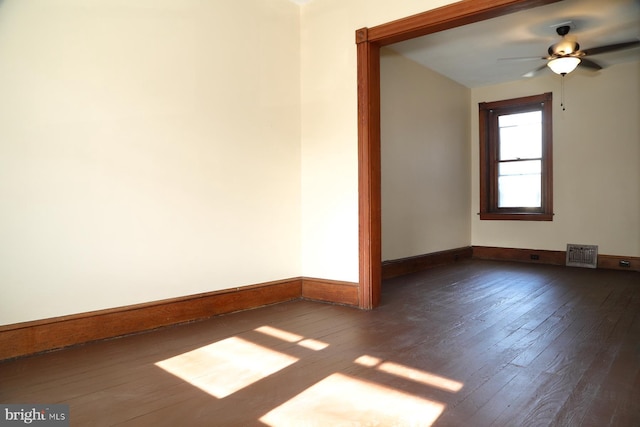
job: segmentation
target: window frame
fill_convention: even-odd
[[[480,211],[479,215],[481,220],[514,220],[537,221],[553,221],[553,180],[552,173],[553,169],[552,156],[552,92],[542,94],[491,102],[479,102],[480,182]],[[542,111],[541,207],[528,208],[524,207],[516,207],[502,208],[498,207],[498,180],[499,138],[498,119],[499,115],[521,113],[531,111]]]

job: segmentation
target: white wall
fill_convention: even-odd
[[[0,325],[51,317],[299,276],[301,272],[300,197],[300,8],[286,0],[161,0],[48,0],[44,1],[4,0],[0,8]]]
[[[566,243],[597,244],[600,254],[632,256],[640,256],[640,120],[640,62],[632,62],[603,69],[597,73],[576,71],[565,78],[566,111],[562,111],[560,104],[561,78],[549,72],[538,78],[476,89],[472,91],[472,136],[471,142],[472,154],[473,199],[471,212],[473,245],[556,250],[566,250]],[[554,94],[553,115],[554,209],[555,215],[552,222],[494,221],[480,221],[476,214],[479,208],[478,191],[478,124],[477,103],[542,93],[550,91]]]
[[[436,252],[470,245],[471,236],[469,211],[471,194],[470,181],[470,93],[469,89],[384,47],[381,51],[381,110],[382,222],[382,260],[390,260]]]

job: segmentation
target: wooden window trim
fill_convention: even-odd
[[[480,220],[514,220],[537,221],[553,221],[553,176],[552,147],[553,143],[552,120],[552,92],[542,94],[492,102],[479,103],[480,166]],[[504,113],[525,111],[542,104],[543,119],[542,178],[541,199],[542,208],[497,208],[497,169],[496,165],[497,151],[497,145],[495,133],[495,125],[489,125],[490,121],[497,120],[498,114],[493,114],[497,110]]]

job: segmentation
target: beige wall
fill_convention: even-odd
[[[301,8],[302,132],[302,262],[303,276],[358,282],[358,199],[357,140],[357,67],[355,31],[360,28],[374,26],[438,7],[454,1],[442,0],[314,0]]]
[[[0,258],[0,324],[68,314],[303,275],[337,280],[358,281],[357,98],[355,29],[380,24],[447,4],[451,0],[315,0],[301,7],[284,0],[138,0],[45,0],[38,1],[6,0],[0,3]],[[580,130],[581,137],[598,141],[576,155],[599,170],[598,177],[611,184],[595,198],[567,174],[556,181],[556,193],[569,197],[561,203],[556,195],[557,220],[548,228],[530,223],[514,231],[513,224],[477,224],[476,182],[472,182],[472,244],[560,248],[567,240],[600,243],[604,252],[638,255],[638,101],[628,112],[619,102],[602,107],[609,130]],[[616,90],[574,92],[567,86],[569,108],[564,119],[579,127],[586,122],[570,109],[596,99],[625,97],[628,90],[621,81],[612,82]],[[610,127],[616,123],[634,128],[636,146],[627,139],[627,131]],[[570,208],[575,203],[595,210]],[[615,201],[612,213],[603,205]]]
[[[470,136],[470,93],[469,89],[388,49],[381,49],[381,109],[382,219],[382,260],[396,259],[462,247],[470,245],[471,233],[469,216],[471,189],[469,140]]]
[[[633,256],[640,256],[640,120],[640,62],[632,62],[603,69],[597,73],[576,71],[565,78],[566,111],[562,111],[560,104],[561,78],[550,73],[534,79],[476,89],[472,91],[472,108],[477,112],[477,102],[498,100],[552,91],[554,96],[553,113],[554,209],[555,214],[553,222],[480,221],[476,214],[479,208],[478,193],[478,115],[472,114],[472,195],[472,245],[559,250],[565,250],[567,243],[597,244],[601,254]]]
[[[302,63],[302,267],[304,275],[339,280],[358,281],[357,168],[357,97],[355,29],[370,27],[454,2],[446,0],[401,0],[392,2],[385,0],[315,0],[302,7],[301,34]],[[612,68],[608,77],[582,77],[570,75],[567,81],[568,110],[556,120],[555,209],[556,217],[553,223],[480,222],[477,217],[477,122],[471,130],[472,167],[471,244],[563,250],[567,242],[600,244],[602,253],[636,256],[640,254],[638,166],[638,75],[627,75],[620,81]],[[560,89],[558,77],[548,76],[549,82],[541,85],[534,80],[511,84],[507,97],[553,90],[557,95]],[[581,164],[597,168],[596,178],[587,178],[584,186]],[[599,116],[605,117],[606,128],[582,127]],[[601,78],[615,89],[609,91],[605,85],[595,90],[589,83]],[[471,119],[478,120],[474,113],[479,96],[473,95]],[[598,100],[608,100],[596,109],[584,110]],[[484,100],[503,98],[496,92]],[[561,160],[570,167],[562,171]],[[568,138],[569,129],[576,137]],[[569,151],[570,146],[582,151]],[[560,112],[556,104],[555,115]],[[587,146],[581,140],[590,141]]]
[[[299,276],[301,272],[300,199],[300,7],[286,0],[205,1],[175,0],[52,0],[40,1],[6,0],[0,3],[0,297],[0,325],[154,300]]]
[[[39,1],[7,0],[0,3],[0,278],[0,324],[63,315],[303,275],[337,280],[358,281],[356,29],[373,26],[447,4],[450,0],[317,0],[300,7],[286,0],[219,0],[208,2],[192,0],[57,0]]]

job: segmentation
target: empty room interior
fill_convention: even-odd
[[[0,0],[0,425],[143,426],[640,426],[640,21],[638,0],[401,0],[203,0]]]

